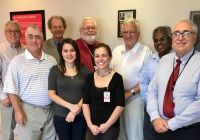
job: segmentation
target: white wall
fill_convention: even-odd
[[[75,39],[79,37],[79,33],[78,29],[80,20],[86,16],[90,16],[94,17],[97,21],[99,28],[99,39],[104,42],[108,44],[113,48],[119,44],[123,43],[122,39],[117,37],[117,16],[118,10],[136,9],[136,17],[141,24],[141,41],[145,44],[153,48],[152,35],[152,31],[156,26],[163,25],[167,25],[172,26],[176,20],[182,19],[189,18],[190,11],[200,10],[200,0],[0,0],[0,40],[4,40],[3,29],[5,22],[9,20],[9,12],[16,11],[41,10],[45,10],[45,21],[47,22],[48,18],[53,15],[62,15],[67,20],[68,26],[67,31],[66,29],[65,37],[71,37]],[[46,32],[47,38],[52,37],[46,26]]]

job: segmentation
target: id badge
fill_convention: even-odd
[[[108,91],[104,91],[104,102],[110,102],[110,92]]]

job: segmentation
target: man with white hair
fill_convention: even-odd
[[[91,17],[86,17],[84,18],[83,18],[80,25],[80,30],[79,28],[81,38],[77,39],[76,42],[79,48],[81,56],[81,63],[89,69],[89,71],[93,72],[94,70],[94,65],[95,65],[93,61],[93,48],[94,48],[100,43],[97,40],[97,25],[95,20]]]

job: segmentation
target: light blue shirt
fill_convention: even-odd
[[[182,74],[179,76],[174,88],[173,95],[173,102],[175,103],[174,112],[175,116],[168,121],[169,128],[173,131],[179,128],[190,125],[195,123],[200,122],[200,81],[200,52],[196,51],[195,52],[191,58],[187,64],[187,62],[193,52],[193,50],[187,54],[183,57],[181,59],[180,71],[178,72]],[[174,51],[173,53],[163,56],[161,60],[160,60],[156,71],[152,81],[150,83],[149,88],[148,86],[147,110],[151,118],[151,121],[157,118],[161,118],[168,119],[163,114],[163,104],[166,87],[170,76],[174,67],[175,67],[177,57]]]
[[[150,82],[153,78],[156,68],[159,62],[160,58],[158,54],[159,53],[155,53],[151,55],[145,60],[145,61],[142,71],[142,72],[141,76],[142,75],[140,79],[140,90],[141,96],[145,101],[146,102],[147,102],[147,98],[148,86]]]

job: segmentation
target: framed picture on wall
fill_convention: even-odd
[[[41,30],[42,31],[44,36],[44,40],[46,39],[45,26],[45,11],[43,10],[38,10],[34,11],[22,11],[10,12],[10,20],[18,22],[21,28],[22,33],[21,38],[21,44],[24,45],[25,45],[25,31],[28,25],[32,24],[37,25],[38,25]]]
[[[132,10],[118,10],[118,34],[117,32],[118,36],[118,37],[122,37],[122,33],[121,29],[123,22],[127,19],[131,17],[136,18],[136,10],[134,9],[130,9]]]
[[[190,14],[190,20],[192,20],[198,27],[198,36],[196,46],[197,50],[199,50],[200,52],[200,11],[191,11]]]

